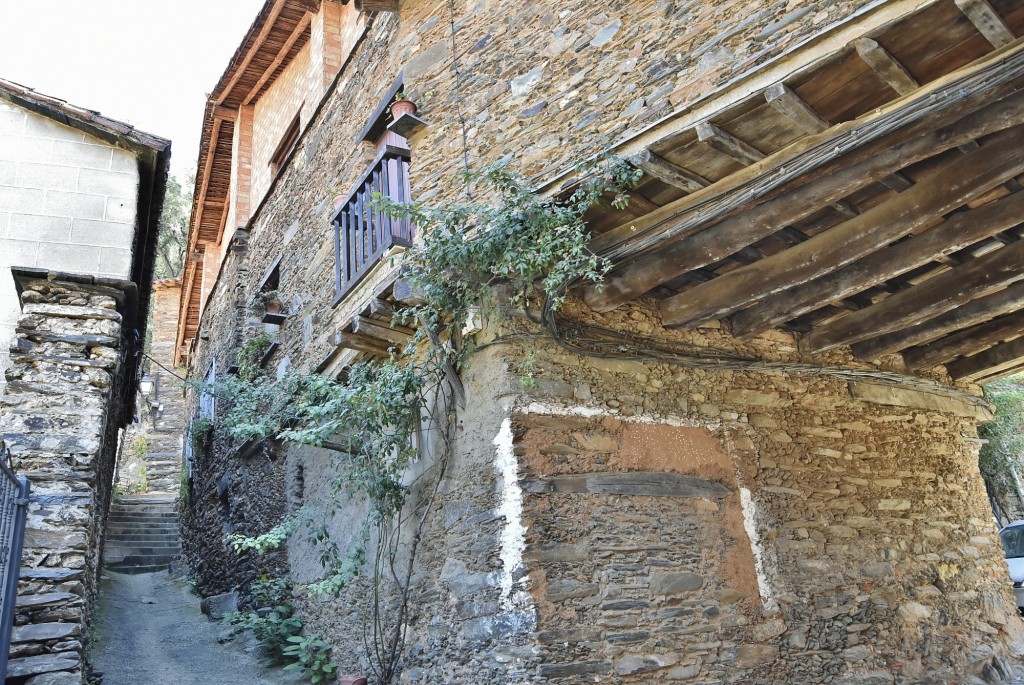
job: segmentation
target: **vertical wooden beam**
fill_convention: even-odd
[[[998,14],[987,0],[955,0],[956,5],[975,27],[996,49],[1013,42],[1014,36]]]
[[[875,41],[866,37],[862,37],[853,42],[854,48],[867,65],[900,95],[911,93],[921,86],[916,79],[886,50]]]

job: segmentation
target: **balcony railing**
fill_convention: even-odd
[[[379,193],[397,202],[409,202],[411,198],[409,175],[410,152],[402,148],[387,146],[347,200],[340,207],[332,220],[335,238],[336,276],[335,304],[341,301],[394,246],[411,247],[415,229],[408,217],[393,218],[375,208],[372,194]]]

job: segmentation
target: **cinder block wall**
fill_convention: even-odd
[[[0,370],[9,363],[7,348],[13,337],[19,307],[10,273],[10,267],[43,268],[52,270],[127,279],[131,266],[131,249],[135,228],[138,182],[137,161],[133,154],[40,115],[8,103],[0,103]],[[0,394],[4,385],[0,374]]]

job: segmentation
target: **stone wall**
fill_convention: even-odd
[[[15,470],[32,482],[15,631],[8,676],[70,671],[69,677],[45,682],[76,683],[87,645],[99,569],[104,523],[109,504],[126,381],[121,372],[131,345],[122,331],[123,314],[134,306],[135,288],[130,282],[96,277],[28,273],[20,270],[22,311],[8,369],[6,394],[0,397],[0,433],[10,449]]]
[[[418,556],[413,608],[402,682],[545,682],[896,683],[958,683],[983,674],[995,681],[1024,638],[977,467],[975,420],[986,412],[967,392],[908,378],[902,386],[838,352],[830,361],[854,373],[849,376],[801,366],[797,372],[719,371],[661,363],[576,356],[542,341],[532,345],[493,344],[474,356],[464,377],[468,405],[458,412],[458,440]],[[344,672],[366,673],[362,643],[371,586],[369,566],[336,600],[312,599],[302,603],[308,630],[328,636]],[[667,342],[801,363],[792,339],[779,333],[740,343],[714,327],[686,333],[661,330],[655,314],[638,306],[591,321],[623,330],[645,329]],[[325,506],[332,471],[326,451],[291,450],[286,489],[290,505]],[[308,583],[322,576],[314,550],[299,534],[289,545],[292,578]],[[335,541],[346,551],[358,542],[363,506],[354,502],[329,521]],[[437,475],[436,454],[415,469],[410,511],[422,504]],[[534,356],[536,387],[524,392],[517,371],[525,354]]]
[[[570,313],[591,323],[665,339],[698,356],[722,354],[806,366],[768,373],[749,362],[728,370],[650,361],[579,357],[540,339],[528,349],[479,336],[489,346],[474,355],[464,376],[468,401],[458,413],[458,439],[419,553],[402,682],[685,682],[842,683],[959,682],[988,668],[1022,636],[978,473],[974,422],[985,413],[968,389],[911,377],[891,386],[892,359],[881,369],[857,363],[843,351],[802,359],[790,336],[776,333],[741,342],[712,327],[685,333],[663,330],[656,315],[639,304],[603,317],[571,304]],[[197,380],[229,362],[248,325],[244,305],[279,258],[280,289],[290,311],[267,369],[313,370],[334,348],[334,332],[365,306],[384,276],[374,274],[334,308],[334,255],[328,223],[331,197],[363,174],[374,151],[355,138],[399,70],[429,126],[411,137],[413,197],[439,203],[461,191],[445,182],[462,161],[457,102],[467,118],[468,155],[474,165],[511,155],[527,173],[541,179],[699,99],[854,12],[859,3],[568,3],[543,0],[513,11],[496,2],[457,3],[457,45],[464,90],[455,91],[446,6],[404,1],[399,15],[377,14],[254,219],[248,253],[229,255],[207,306],[189,374]],[[216,445],[196,462],[185,545],[209,592],[249,582],[260,568],[247,559],[242,566],[220,543],[224,531],[263,533],[289,506],[323,503],[332,470],[324,451],[291,449],[285,458],[256,451],[254,459]],[[343,672],[367,672],[363,638],[371,586],[365,570],[337,599],[302,603],[309,630],[328,636]],[[287,563],[267,562],[305,583],[323,574],[309,545],[299,537],[290,543]],[[335,541],[348,550],[357,539],[362,503],[329,520]],[[410,474],[413,508],[439,473],[430,460]],[[525,392],[515,370],[530,351],[536,364],[536,388]],[[823,364],[847,371],[823,373]]]
[[[214,594],[245,586],[263,574],[287,575],[287,562],[282,553],[260,557],[250,552],[239,556],[224,543],[228,534],[256,535],[267,531],[281,520],[286,510],[284,458],[274,445],[263,443],[240,448],[214,434],[200,440],[194,437],[200,416],[198,385],[227,375],[234,362],[234,353],[248,339],[263,330],[254,313],[246,307],[246,297],[239,283],[244,282],[248,267],[246,251],[233,250],[224,266],[230,278],[220,281],[206,313],[202,335],[215,335],[221,346],[201,345],[199,362],[190,366],[189,379],[194,384],[187,388],[183,411],[188,423],[185,435],[188,473],[180,497],[180,519],[182,531],[182,552],[204,595]]]

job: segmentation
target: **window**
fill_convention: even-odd
[[[288,127],[270,159],[271,174],[276,175],[286,160],[293,149],[299,137],[300,129],[300,115],[296,113],[296,116]]]

